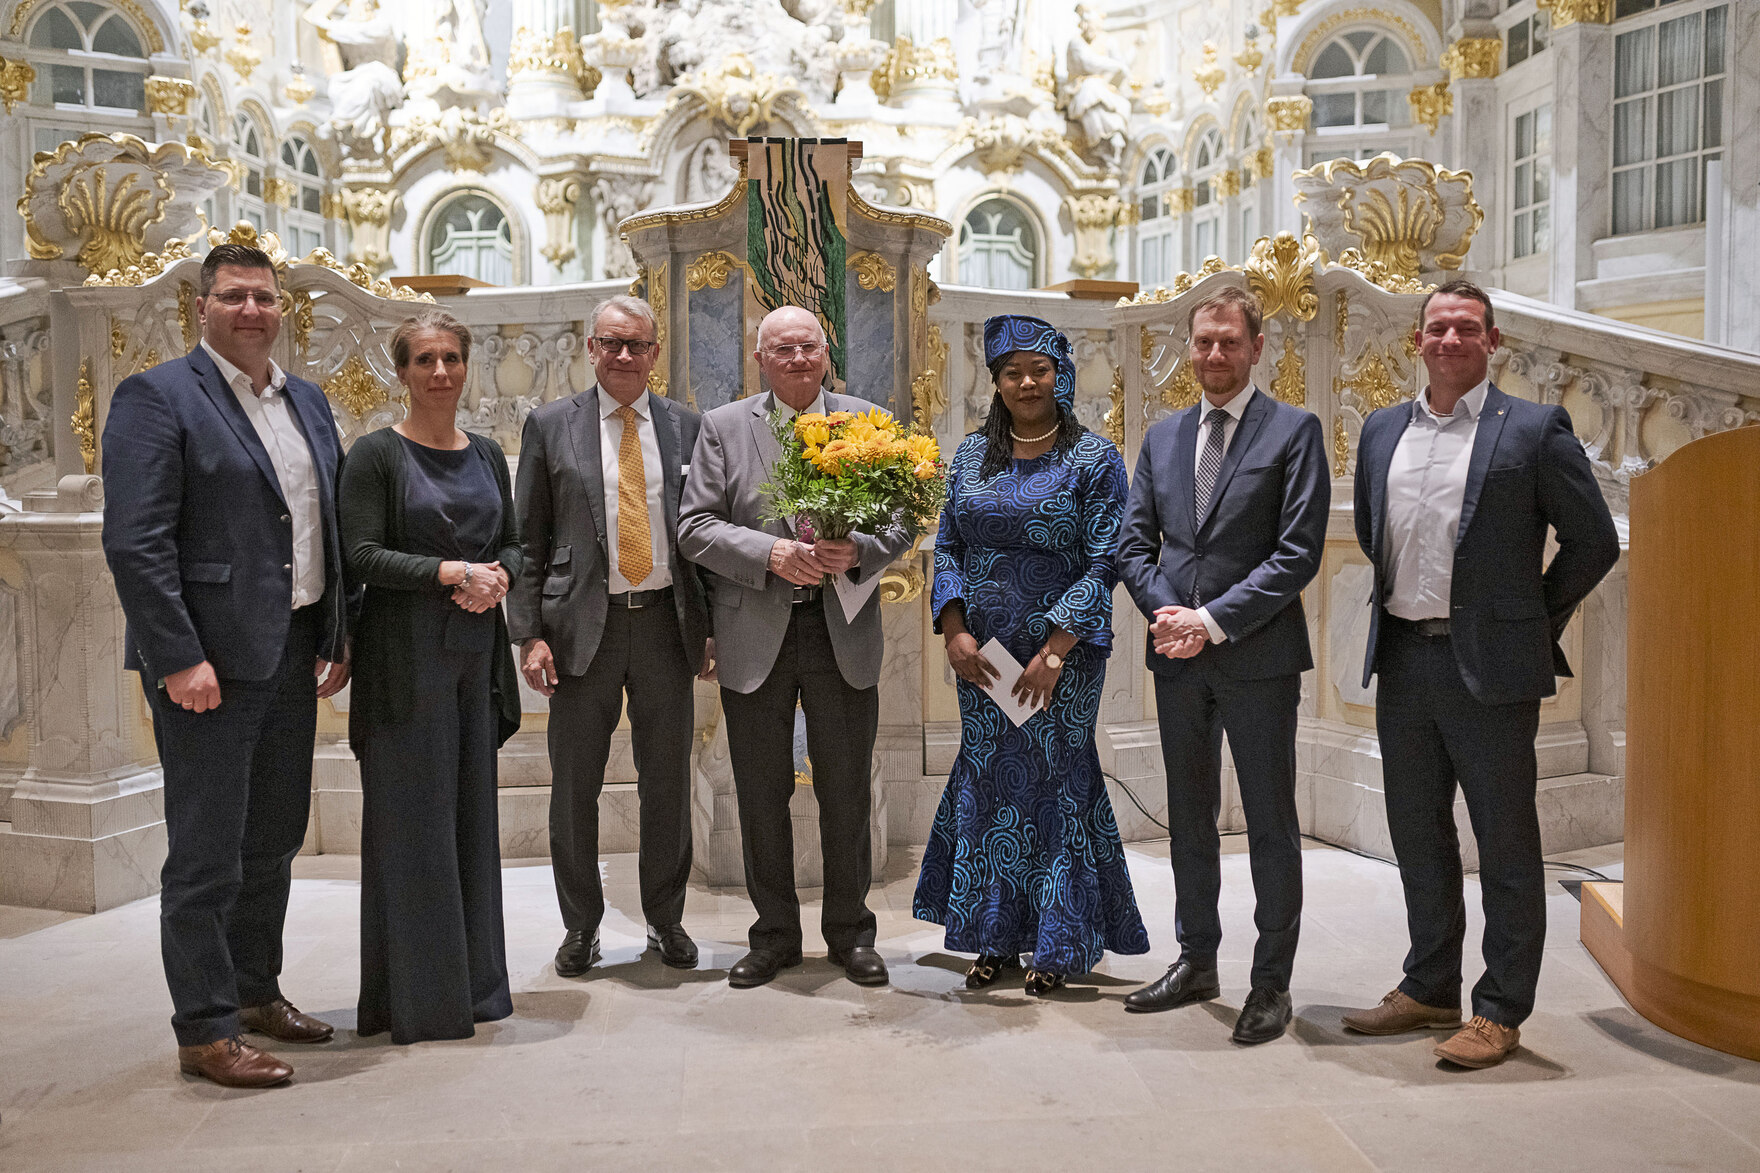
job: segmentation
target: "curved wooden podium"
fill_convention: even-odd
[[[1718,1050],[1760,1060],[1760,427],[1745,427],[1694,441],[1630,484],[1625,885],[1584,885],[1581,937],[1637,1011],[1669,1031]]]

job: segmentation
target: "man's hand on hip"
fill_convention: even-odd
[[[217,708],[221,702],[221,694],[216,671],[208,661],[204,660],[198,664],[166,676],[163,681],[166,694],[173,704],[194,713],[203,713]]]

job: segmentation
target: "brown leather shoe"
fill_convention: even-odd
[[[284,1083],[293,1075],[293,1069],[273,1055],[244,1043],[235,1036],[203,1045],[178,1048],[179,1065],[183,1073],[203,1077],[223,1087],[244,1088],[258,1088]]]
[[[1494,1066],[1502,1062],[1518,1045],[1520,1036],[1519,1029],[1499,1025],[1482,1016],[1475,1016],[1462,1030],[1435,1048],[1434,1052],[1438,1057],[1460,1066],[1478,1069]]]
[[[332,1038],[334,1031],[330,1025],[300,1011],[283,998],[257,1006],[242,1008],[239,1012],[240,1023],[244,1028],[258,1032],[284,1043],[305,1044],[325,1042]]]
[[[1346,1013],[1341,1023],[1352,1031],[1372,1035],[1390,1035],[1425,1029],[1446,1029],[1457,1030],[1463,1025],[1459,1010],[1421,1004],[1397,989],[1385,995],[1378,1007]]]

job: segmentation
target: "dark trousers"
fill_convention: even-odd
[[[1538,700],[1491,706],[1478,702],[1464,684],[1448,637],[1423,637],[1398,620],[1383,614],[1376,669],[1379,677],[1376,707],[1389,829],[1404,888],[1411,945],[1399,989],[1422,1004],[1459,1007],[1465,918],[1462,868],[1453,807],[1458,779],[1479,848],[1485,928],[1482,948],[1487,971],[1473,989],[1473,1013],[1512,1028],[1532,1012],[1545,939],[1545,887],[1536,807]]]
[[[750,947],[789,952],[801,947],[800,904],[795,885],[792,821],[789,806],[796,785],[793,741],[797,698],[804,711],[814,794],[818,806],[824,876],[822,934],[830,949],[840,952],[876,942],[876,919],[865,903],[871,880],[871,760],[877,732],[879,702],[878,687],[859,689],[847,684],[838,667],[820,602],[797,604],[774,665],[766,681],[750,694],[720,690],[739,809],[747,889],[759,917],[749,932]]]
[[[605,904],[599,868],[599,803],[611,744],[627,695],[640,810],[638,872],[643,914],[656,927],[682,921],[692,857],[689,803],[694,671],[683,646],[676,612],[670,603],[637,609],[610,607],[599,647],[585,675],[561,678],[549,703],[548,745],[551,764],[550,846],[560,909],[565,928],[591,936],[602,920]]]
[[[472,1037],[475,1023],[498,1020],[512,1014],[503,918],[497,784],[497,719],[491,693],[491,651],[448,648],[445,633],[454,605],[442,594],[414,614],[412,645],[404,653],[416,667],[414,707],[407,720],[370,730],[362,739],[361,974],[357,1029],[365,1037],[389,1030],[395,1043]]]
[[[1257,932],[1251,986],[1288,989],[1298,942],[1302,901],[1302,866],[1299,822],[1295,799],[1297,710],[1300,697],[1300,674],[1242,681],[1222,673],[1201,654],[1180,673],[1155,676],[1158,721],[1167,779],[1170,856],[1176,884],[1176,931],[1183,955],[1200,964],[1214,964],[1222,937],[1218,906],[1221,884],[1219,818],[1221,795],[1221,743],[1226,731],[1237,773],[1247,829]]]
[[[161,932],[163,963],[174,1006],[173,1027],[180,1046],[200,1045],[239,1034],[238,1007],[263,1004],[281,997],[282,935],[291,879],[291,863],[303,843],[308,821],[316,715],[315,663],[320,614],[316,605],[294,612],[280,665],[263,681],[220,679],[221,705],[201,715],[182,709],[155,682],[143,679],[164,778],[163,798],[169,850],[161,875]]]

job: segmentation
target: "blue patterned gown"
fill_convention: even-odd
[[[1016,728],[981,688],[959,679],[962,742],[927,843],[913,908],[916,918],[945,925],[947,949],[999,956],[1031,952],[1035,969],[1062,974],[1089,973],[1106,951],[1141,955],[1149,948],[1099,764],[1094,735],[1111,635],[1113,551],[1127,497],[1126,469],[1112,444],[1087,432],[1064,458],[1054,450],[1030,461],[1016,460],[987,482],[979,476],[986,440],[980,433],[966,437],[954,455],[936,548],[932,609],[937,618],[949,600],[963,599],[966,625],[981,647],[994,636],[1024,665],[1045,643],[1053,623],[1080,639],[1066,659],[1049,707]]]

